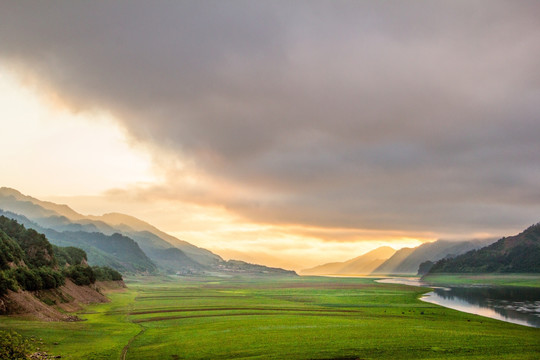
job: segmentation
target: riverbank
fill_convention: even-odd
[[[437,286],[468,285],[503,286],[532,287],[540,288],[540,274],[469,274],[448,274],[442,273],[440,274],[430,274],[421,278],[421,281],[430,285]]]

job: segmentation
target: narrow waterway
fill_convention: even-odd
[[[420,300],[469,313],[527,326],[540,328],[540,288],[520,287],[486,286],[453,286],[451,287],[435,287],[433,291],[424,295]],[[390,283],[426,287],[433,287],[420,281],[418,278],[389,278],[377,281],[383,283]]]

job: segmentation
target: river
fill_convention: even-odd
[[[426,294],[420,298],[423,301],[435,304],[465,312],[513,323],[527,326],[540,328],[540,288],[500,286],[466,286],[434,287],[422,282],[417,278],[390,278],[377,281],[381,283],[390,283],[433,288],[433,291]]]

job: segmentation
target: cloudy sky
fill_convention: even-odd
[[[540,4],[536,1],[213,1],[142,1],[46,2],[0,2],[0,68],[1,184],[40,198],[64,202],[83,213],[125,212],[143,218],[168,232],[227,256],[293,268],[351,258],[380,245],[400,247],[441,238],[454,239],[510,235],[540,220]]]

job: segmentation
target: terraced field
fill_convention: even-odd
[[[422,302],[417,299],[426,289],[397,285],[375,283],[372,279],[336,278],[230,279],[155,278],[140,277],[129,279],[127,293],[111,294],[112,303],[88,307],[84,314],[78,315],[88,320],[80,323],[55,323],[51,326],[27,320],[0,318],[0,328],[13,328],[25,334],[42,338],[43,348],[66,359],[428,359],[540,359],[540,329],[524,327],[463,313]]]

